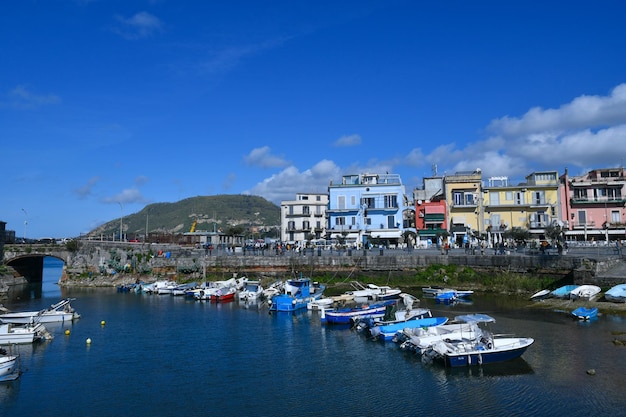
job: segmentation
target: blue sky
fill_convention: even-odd
[[[330,180],[339,180],[344,173],[387,172],[400,174],[409,194],[436,165],[438,174],[481,168],[484,177],[505,175],[517,181],[536,170],[568,170],[575,175],[589,169],[622,166],[626,152],[626,6],[622,1],[350,1],[256,1],[6,0],[0,14],[0,138],[3,173],[0,219],[20,237],[76,236],[109,221],[141,210],[146,204],[175,201],[199,195],[254,194],[276,203],[294,198],[296,192],[326,192]]]

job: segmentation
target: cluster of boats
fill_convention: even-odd
[[[601,291],[601,287],[594,285],[588,285],[565,285],[553,290],[545,289],[536,293],[531,296],[531,300],[539,301],[548,298],[552,298],[568,300],[576,300],[591,301],[597,298]],[[604,293],[604,298],[607,302],[620,303],[626,302],[626,284],[619,284],[612,287]],[[596,318],[598,314],[598,307],[591,307],[580,306],[570,312],[574,318],[587,321]]]
[[[367,333],[370,338],[385,341],[392,341],[398,344],[400,349],[413,351],[421,356],[424,362],[438,361],[449,367],[455,367],[507,361],[521,356],[534,341],[534,338],[495,334],[487,329],[487,324],[495,322],[494,318],[485,314],[457,315],[452,322],[446,317],[433,317],[429,309],[412,307],[417,298],[401,292],[395,299],[376,302],[372,304],[359,304],[352,307],[340,307],[320,309],[321,321],[329,325],[348,324],[358,331]],[[468,298],[472,293],[452,289],[428,287],[422,290],[426,296],[436,297],[437,295],[454,293],[456,297]],[[404,308],[398,309],[401,298]]]
[[[52,336],[44,325],[48,323],[59,323],[70,322],[81,317],[71,306],[72,298],[66,298],[44,310],[15,312],[3,311],[0,315],[0,346],[7,346],[6,348],[0,347],[0,381],[7,381],[17,379],[21,373],[19,362],[19,353],[14,352],[15,345],[35,343],[42,340],[52,339]]]

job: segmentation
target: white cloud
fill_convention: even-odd
[[[264,146],[265,147],[257,148],[253,149],[244,159],[247,165],[260,167],[263,168],[270,168],[285,167],[290,163],[283,158],[284,157],[272,155],[270,147]]]
[[[120,203],[123,205],[136,203],[140,204],[144,204],[148,202],[142,195],[141,191],[134,187],[125,189],[121,192],[113,196],[104,198],[102,201],[105,203],[115,204]]]
[[[113,28],[113,32],[127,39],[135,39],[146,38],[157,32],[163,31],[163,26],[160,20],[155,16],[147,12],[142,11],[137,13],[129,18],[118,16],[116,18],[118,25]]]
[[[6,94],[6,97],[2,104],[3,107],[10,107],[16,109],[23,110],[34,109],[46,105],[57,104],[61,102],[61,100],[59,96],[53,94],[43,95],[34,93],[25,85],[18,85]]]
[[[473,170],[481,167],[484,177],[506,175],[512,178],[522,178],[536,170],[555,170],[560,172],[566,167],[608,167],[621,165],[626,154],[626,84],[621,84],[613,89],[609,96],[581,96],[555,109],[532,108],[519,118],[507,116],[491,122],[486,131],[492,135],[484,140],[471,143],[460,149],[454,144],[441,145],[425,157],[449,172]]]
[[[279,205],[281,200],[294,200],[296,193],[310,192],[315,193],[325,193],[331,180],[341,178],[341,170],[334,162],[327,160],[322,160],[310,169],[300,172],[295,166],[289,166],[277,174],[273,175],[259,183],[251,189],[243,192],[246,194],[259,195]]]
[[[333,145],[337,147],[343,147],[356,146],[361,144],[362,140],[361,136],[357,134],[352,134],[354,135],[345,135],[336,140]]]

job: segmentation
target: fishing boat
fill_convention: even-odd
[[[80,316],[72,307],[70,303],[76,299],[72,298],[66,298],[46,309],[38,311],[12,312],[0,314],[0,322],[18,324],[41,323],[47,323],[70,322],[75,319],[81,318]]]
[[[398,323],[405,323],[411,320],[432,317],[431,310],[427,308],[405,309],[397,310],[395,305],[391,305],[387,307],[384,317],[377,318],[379,317],[369,317],[367,316],[353,319],[354,327],[357,331],[365,331],[371,333],[371,329],[376,326],[387,325]]]
[[[571,312],[571,314],[574,318],[587,321],[597,317],[598,313],[598,309],[594,307],[579,307],[577,308]]]
[[[387,307],[395,304],[397,300],[386,300],[379,303],[358,305],[353,307],[338,308],[327,310],[322,310],[321,319],[322,323],[335,324],[348,324],[352,323],[357,319],[366,317],[371,318],[379,318],[384,317]]]
[[[443,325],[448,321],[448,317],[429,317],[423,318],[413,319],[406,321],[380,325],[370,328],[370,332],[373,338],[376,338],[380,340],[389,341],[393,339],[397,332],[407,328],[425,328],[439,326]]]
[[[572,291],[579,287],[579,285],[566,285],[561,287],[560,287],[550,292],[550,296],[555,298],[568,299],[570,298],[570,295]]]
[[[581,285],[571,291],[570,292],[570,299],[576,300],[577,299],[590,300],[594,298],[601,292],[601,288],[599,286],[591,285]]]
[[[626,284],[619,284],[614,286],[605,292],[604,296],[607,301],[611,302],[622,303],[626,302]]]
[[[291,312],[306,308],[308,303],[319,299],[322,297],[325,286],[318,283],[312,283],[310,278],[300,277],[301,278],[289,279],[284,284],[281,293],[273,296],[269,301],[270,311],[285,312]]]

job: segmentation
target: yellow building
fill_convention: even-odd
[[[447,217],[450,221],[450,225],[448,229],[451,242],[456,244],[462,246],[466,237],[476,231],[480,233],[484,232],[481,221],[482,200],[481,199],[481,184],[482,178],[481,169],[471,172],[458,172],[444,177],[444,185],[446,196],[448,210]]]
[[[507,177],[491,177],[484,183],[482,191],[483,229],[493,234],[498,234],[515,227],[529,230],[533,238],[539,238],[543,236],[546,226],[559,221],[559,177],[557,171],[544,171],[532,173],[526,177],[526,181],[512,186]]]

